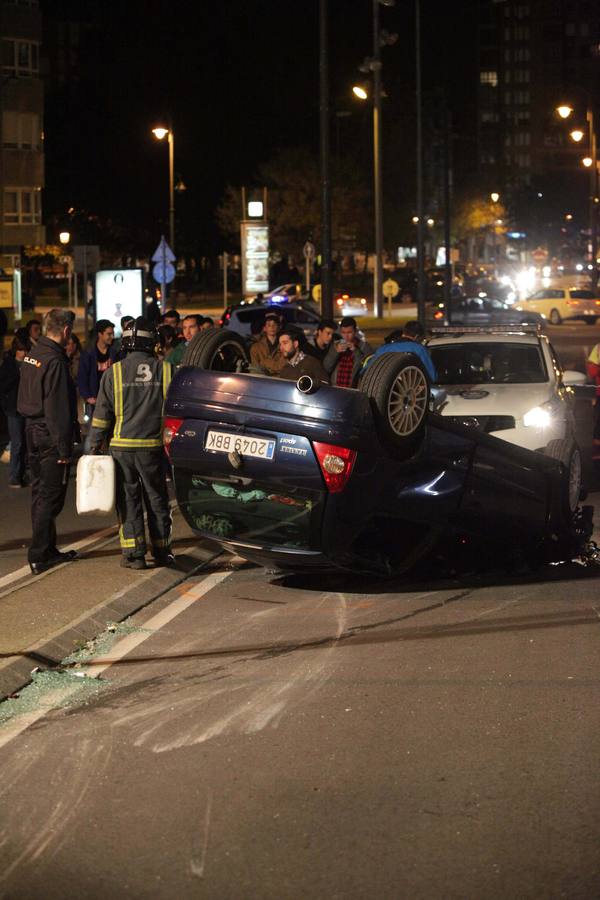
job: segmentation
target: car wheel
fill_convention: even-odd
[[[359,383],[359,388],[371,398],[377,428],[383,439],[395,446],[408,449],[419,435],[425,423],[430,398],[430,383],[426,372],[418,358],[409,352],[403,353],[392,352],[376,359],[367,369]]]
[[[219,330],[211,328],[200,332],[190,342],[183,355],[182,366],[188,366],[225,372],[246,371],[249,360],[248,350],[242,336],[235,332],[228,330]]]
[[[552,309],[550,313],[549,319],[552,325],[561,325],[562,321],[561,315],[557,309]]]
[[[561,462],[567,470],[568,479],[565,483],[563,502],[565,510],[568,514],[573,514],[580,500],[582,484],[582,472],[581,453],[576,443],[569,439],[558,439],[548,443],[544,451],[545,455]]]

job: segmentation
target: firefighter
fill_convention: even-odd
[[[596,394],[595,401],[592,458],[595,469],[600,475],[600,344],[596,344],[592,349],[587,360],[587,372],[589,376],[594,382],[596,386]]]
[[[158,336],[153,326],[140,316],[123,332],[121,346],[126,356],[103,374],[92,421],[90,447],[96,453],[110,437],[109,448],[115,462],[117,495],[117,513],[120,525],[119,534],[122,552],[121,567],[145,570],[146,539],[144,525],[144,503],[146,508],[152,555],[157,566],[172,565],[175,560],[171,552],[171,518],[163,466],[162,425],[163,404],[171,377],[171,364],[156,359],[155,352]]]

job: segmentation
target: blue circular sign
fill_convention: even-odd
[[[165,262],[159,261],[154,266],[152,271],[153,277],[158,283],[164,283],[169,284],[174,280],[176,272],[175,271],[175,267],[168,261]]]

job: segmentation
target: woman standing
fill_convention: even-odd
[[[9,488],[24,488],[24,477],[26,458],[25,431],[25,420],[17,411],[17,398],[20,375],[20,367],[25,356],[32,347],[25,328],[21,328],[16,331],[10,350],[5,353],[0,370],[0,403],[6,415],[10,440]]]

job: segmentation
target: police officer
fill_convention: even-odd
[[[123,331],[121,347],[126,356],[112,365],[103,375],[95,407],[90,434],[90,448],[96,452],[110,436],[110,451],[115,461],[117,489],[117,512],[120,525],[119,533],[122,552],[121,567],[145,570],[146,540],[143,515],[145,502],[153,557],[157,566],[165,566],[175,562],[171,550],[171,520],[166,483],[163,470],[162,415],[164,400],[171,377],[171,365],[156,358],[154,352],[158,339],[155,329],[146,319],[139,317]]]
[[[64,505],[74,440],[77,432],[77,408],[75,387],[70,374],[68,362],[64,349],[71,334],[72,316],[67,310],[51,309],[44,318],[45,333],[23,359],[17,403],[18,412],[26,418],[26,439],[31,473],[32,503],[32,538],[28,553],[28,560],[33,574],[40,574],[56,565],[78,557],[75,551],[60,553],[56,545],[56,519]]]

